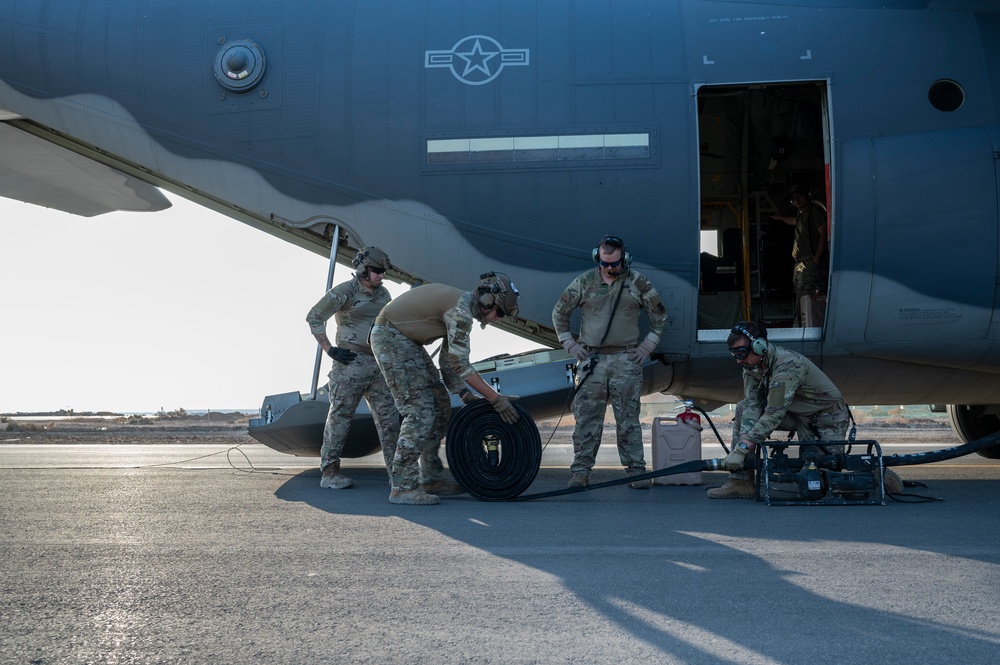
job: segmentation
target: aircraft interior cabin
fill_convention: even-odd
[[[762,320],[776,339],[820,337],[827,301],[829,246],[826,250],[827,262],[805,280],[800,276],[800,293],[808,289],[809,295],[797,298],[792,276],[797,267],[793,255],[797,208],[791,201],[792,191],[805,191],[810,199],[798,199],[799,208],[811,204],[826,214],[827,186],[826,168],[829,138],[825,82],[757,84],[701,88],[697,95],[699,135],[701,203],[700,223],[701,241],[698,317],[699,341],[723,339],[738,320]]]

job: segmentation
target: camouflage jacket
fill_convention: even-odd
[[[464,292],[455,306],[444,313],[444,319],[447,329],[447,335],[444,339],[440,353],[440,365],[444,381],[450,392],[457,393],[466,388],[465,379],[477,373],[470,363],[470,339],[474,321],[473,311],[478,305],[475,300],[475,292]]]
[[[740,427],[740,438],[758,444],[765,440],[788,414],[795,416],[809,416],[834,407],[844,401],[841,393],[827,376],[811,361],[801,354],[768,343],[767,370],[744,368],[743,373],[745,397]]]
[[[639,332],[638,323],[640,311],[645,310],[650,322],[649,339],[658,344],[667,320],[667,312],[656,289],[645,276],[634,270],[630,270],[609,285],[602,280],[598,267],[580,275],[567,286],[554,307],[552,314],[553,325],[560,341],[571,338],[570,321],[574,310],[579,307],[582,315],[578,342],[589,347],[608,346],[634,346],[638,341]],[[608,323],[619,292],[624,287],[623,292],[609,330]],[[607,329],[607,337],[601,342]]]
[[[347,344],[363,347],[369,347],[368,337],[376,316],[391,299],[391,295],[385,287],[379,286],[371,293],[363,288],[357,276],[353,276],[351,280],[342,283],[329,290],[313,307],[307,314],[306,319],[313,334],[326,333],[326,322],[335,315],[337,324],[336,345],[341,346]]]

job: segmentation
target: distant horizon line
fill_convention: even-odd
[[[93,410],[59,409],[46,411],[30,411],[0,412],[0,417],[35,417],[58,416],[95,416],[166,415],[177,414],[182,409],[147,411],[129,411]],[[190,415],[206,415],[210,413],[237,413],[245,415],[259,414],[260,409],[256,407],[251,409],[235,408],[183,409],[184,413]]]

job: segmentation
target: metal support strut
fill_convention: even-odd
[[[325,293],[332,288],[336,266],[336,262],[337,250],[339,242],[339,224],[334,226],[334,231],[331,243],[331,247]],[[320,371],[323,353],[322,347],[317,344],[312,381],[311,385],[310,400],[315,400],[317,395]]]

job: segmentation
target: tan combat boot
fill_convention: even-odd
[[[350,488],[354,486],[354,481],[341,473],[339,462],[335,462],[324,469],[320,484],[321,488],[344,489]]]
[[[755,489],[753,481],[749,480],[729,478],[723,486],[707,490],[707,496],[712,499],[755,499]]]
[[[432,494],[429,494],[419,489],[392,489],[389,496],[389,502],[393,504],[408,505],[435,505],[440,503],[440,498]]]
[[[582,472],[574,472],[567,484],[567,488],[573,488],[586,487],[589,482],[589,475]]]
[[[649,479],[644,479],[629,483],[629,487],[635,489],[650,489],[652,485],[652,481]],[[636,468],[630,467],[625,470],[626,476],[641,475],[647,473],[646,468]]]
[[[884,490],[886,494],[899,494],[903,493],[903,481],[895,472],[888,469],[884,469]]]
[[[441,479],[431,482],[420,483],[419,489],[427,493],[439,496],[453,496],[462,494],[466,491],[460,485],[448,479]]]

